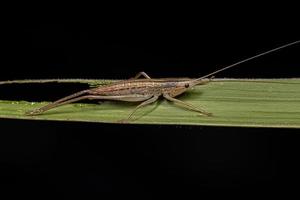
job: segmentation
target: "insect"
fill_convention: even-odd
[[[126,120],[126,121],[130,120],[135,112],[140,108],[157,101],[160,96],[182,107],[199,113],[205,116],[210,116],[213,114],[175,98],[177,96],[185,92],[189,89],[197,85],[201,85],[209,83],[213,75],[256,58],[279,50],[298,43],[300,42],[300,40],[277,47],[273,49],[256,55],[240,61],[215,71],[199,78],[193,79],[182,79],[170,78],[152,79],[144,72],[140,72],[133,78],[127,80],[119,81],[106,85],[95,88],[84,90],[65,97],[58,100],[43,107],[27,112],[26,115],[37,115],[56,107],[75,102],[86,99],[109,100],[133,102],[140,102],[140,104],[133,109]],[[142,75],[143,79],[139,79]]]

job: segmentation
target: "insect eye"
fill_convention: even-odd
[[[189,86],[189,84],[187,82],[184,86],[186,87],[184,88],[188,88]]]

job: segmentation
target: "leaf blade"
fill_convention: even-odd
[[[181,108],[176,106],[172,103],[165,100],[161,100],[138,111],[137,115],[138,119],[130,123],[143,124],[164,124],[187,125],[226,126],[255,127],[273,127],[300,128],[300,79],[217,79],[209,84],[195,87],[184,95],[177,98],[202,108],[209,112],[213,113],[212,117],[199,116],[199,114]],[[47,102],[34,103],[22,101],[0,101],[0,118],[24,119],[45,120],[72,121],[102,122],[107,123],[115,123],[119,120],[127,117],[130,112],[137,104],[133,103],[115,102],[104,102],[102,105],[77,103],[56,108],[38,116],[28,116],[24,115],[25,111],[31,110],[47,104]],[[109,83],[112,80],[85,80],[76,79],[72,80],[50,80],[48,81],[69,82],[76,82],[94,84],[100,85]],[[30,83],[30,79],[26,81],[21,81],[20,84]]]

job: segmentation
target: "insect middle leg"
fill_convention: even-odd
[[[166,93],[162,95],[164,96],[164,98],[177,104],[177,105],[190,110],[200,113],[207,116],[212,116],[212,113],[207,112],[192,105],[185,102],[179,100],[170,96],[170,95]]]
[[[130,120],[133,115],[138,109],[154,102],[158,99],[159,96],[156,95],[151,98],[143,102],[136,107],[129,115],[127,119],[128,120]]]

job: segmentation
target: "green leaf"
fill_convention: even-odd
[[[197,86],[178,98],[183,101],[190,103],[214,114],[210,117],[202,116],[195,112],[183,109],[166,100],[162,99],[155,103],[139,110],[133,117],[137,120],[129,122],[136,124],[159,124],[192,125],[227,126],[258,127],[275,127],[300,128],[300,79],[216,79],[207,85]],[[45,105],[50,102],[28,102],[20,100],[21,101],[14,101],[0,100],[0,118],[47,120],[74,121],[100,122],[117,123],[119,120],[127,118],[129,114],[139,103],[131,103],[107,101],[101,104],[96,104],[76,103],[62,106],[48,111],[41,115],[33,116],[25,116],[25,111],[35,109]],[[0,82],[0,86],[6,84],[46,83],[51,82],[63,83],[67,82],[72,83],[87,83],[93,86],[106,84],[111,82],[111,80],[90,80],[74,79],[72,80],[34,80],[12,81]]]

